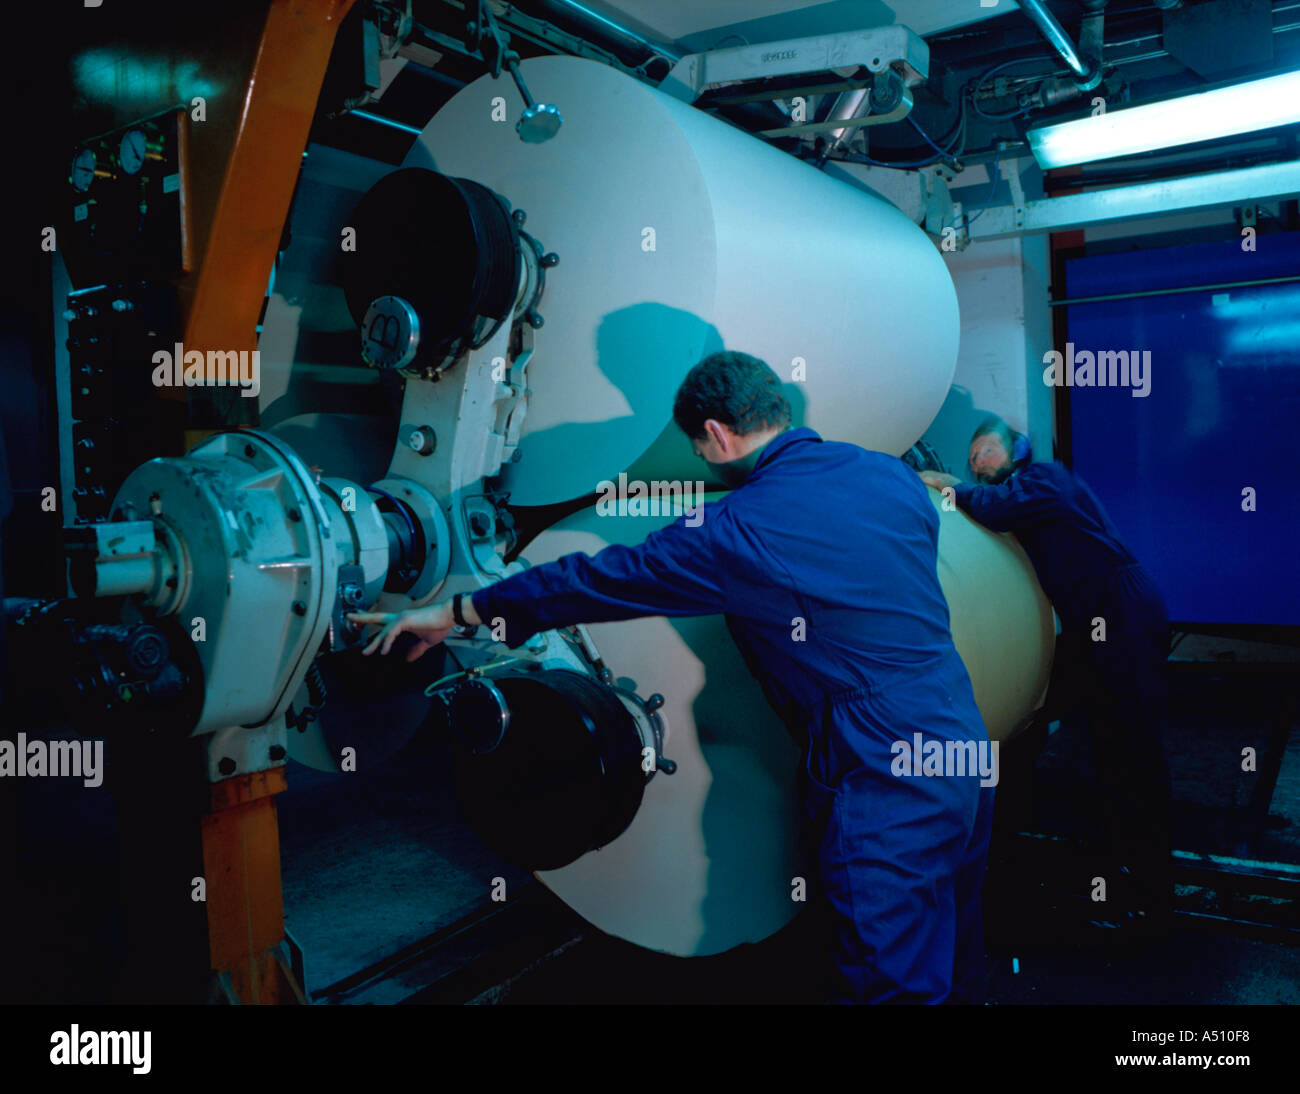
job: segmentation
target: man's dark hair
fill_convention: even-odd
[[[703,359],[691,369],[679,388],[674,401],[673,416],[678,426],[692,439],[705,436],[704,422],[710,418],[728,426],[740,436],[768,428],[787,428],[791,418],[791,408],[781,389],[781,381],[773,370],[762,360],[741,352],[727,351],[713,354]]]
[[[983,420],[972,435],[969,444],[973,445],[976,440],[990,434],[998,436],[1004,445],[1008,456],[1014,458],[1015,439],[1016,435],[1002,418],[992,415]]]

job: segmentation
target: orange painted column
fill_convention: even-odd
[[[339,26],[356,0],[272,0],[242,103],[241,114],[199,271],[184,336],[186,350],[249,351],[256,349],[256,325],[288,213],[323,81]],[[286,964],[281,948],[284,932],[278,832],[274,795],[286,789],[285,772],[279,768],[221,781],[211,788],[210,810],[201,820],[210,954],[220,997],[243,1003],[306,1003],[303,992]]]
[[[339,26],[356,0],[272,0],[242,105],[241,114],[201,265],[184,335],[186,350],[251,351],[256,348],[256,325],[286,219],[325,73]]]
[[[240,1003],[306,1003],[302,986],[297,984],[279,948],[285,936],[277,820],[274,797],[288,786],[283,767],[227,779],[212,785],[209,812],[202,818],[202,839],[211,968],[217,976],[219,992]]]

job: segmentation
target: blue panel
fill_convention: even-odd
[[[1136,387],[1073,387],[1070,394],[1074,470],[1095,490],[1131,548],[1154,575],[1167,599],[1171,620],[1208,623],[1300,624],[1300,486],[1297,482],[1300,429],[1300,282],[1068,306],[1069,339],[1075,350],[1150,352],[1149,395],[1136,397]],[[1066,263],[1070,297],[1300,274],[1300,233],[1260,235],[1257,252],[1246,252],[1234,241],[1079,258]],[[1243,490],[1255,490],[1255,512],[1243,511]]]

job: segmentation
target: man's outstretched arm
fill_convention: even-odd
[[[929,471],[920,473],[923,481],[937,489],[952,486],[955,504],[982,525],[998,532],[1012,531],[1021,526],[1058,511],[1062,501],[1059,485],[1042,464],[1036,464],[996,485],[984,485],[961,482],[955,476]]]
[[[651,615],[703,615],[724,611],[723,582],[707,522],[689,527],[683,517],[635,546],[612,545],[591,556],[576,552],[516,574],[462,598],[462,610],[467,622],[491,625],[503,620],[506,645],[516,646],[540,631],[576,624],[619,620]],[[367,647],[366,654],[378,648],[387,654],[399,633],[411,633],[419,640],[408,655],[410,661],[444,640],[454,627],[450,600],[400,613],[354,613],[348,617],[355,622],[383,624],[383,629]]]

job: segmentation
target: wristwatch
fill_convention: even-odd
[[[462,598],[465,594],[461,593],[456,593],[452,599],[452,613],[454,622],[461,627],[471,627],[476,625],[470,623],[463,615],[461,604]]]

